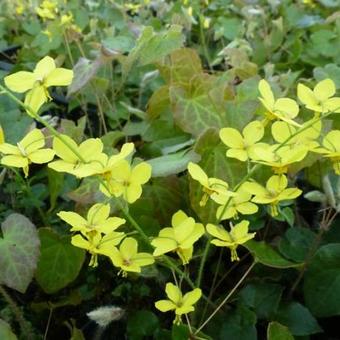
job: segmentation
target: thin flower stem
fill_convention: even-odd
[[[196,282],[197,287],[200,287],[202,279],[204,268],[205,262],[206,262],[210,247],[210,242],[212,238],[210,235],[208,235],[203,253],[202,260],[201,258],[198,275]]]
[[[210,321],[223,306],[230,298],[235,292],[238,288],[243,282],[249,274],[254,266],[255,266],[256,262],[253,262],[237,283],[233,288],[218,306],[214,311],[206,320],[195,332],[195,334],[198,334]]]

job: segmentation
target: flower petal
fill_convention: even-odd
[[[315,96],[318,101],[322,102],[326,100],[334,95],[336,91],[335,85],[333,81],[334,80],[332,80],[328,78],[319,82],[315,87],[313,91]]]
[[[36,77],[37,78],[41,80],[41,81],[56,68],[55,61],[51,57],[47,56],[38,62],[33,72]]]
[[[19,71],[4,78],[5,85],[12,91],[19,93],[23,93],[33,88],[35,81],[37,80],[35,76],[32,72],[23,71]]]
[[[73,77],[73,71],[68,69],[62,68],[57,68],[53,70],[45,77],[44,83],[45,87],[56,86],[67,86],[71,84]]]
[[[40,149],[29,154],[28,157],[32,163],[41,164],[49,162],[53,159],[55,154],[54,150],[50,149]]]
[[[243,138],[239,131],[235,129],[231,128],[222,128],[219,133],[220,138],[224,144],[231,148],[242,149],[244,148],[244,145]]]
[[[166,286],[165,290],[167,295],[169,299],[175,303],[177,306],[182,300],[182,294],[180,290],[177,286],[172,283],[167,283]]]

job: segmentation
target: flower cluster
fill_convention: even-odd
[[[187,168],[191,179],[199,183],[199,209],[205,209],[208,201],[213,201],[216,209],[214,221],[205,226],[180,209],[172,215],[171,225],[160,229],[157,236],[148,237],[128,213],[129,204],[135,203],[142,195],[143,187],[151,178],[152,168],[147,162],[133,159],[134,143],[124,143],[116,154],[104,152],[104,144],[100,138],[90,138],[78,143],[69,136],[50,129],[53,134],[50,148],[46,147],[46,132],[35,128],[14,145],[6,142],[0,127],[0,149],[2,165],[23,169],[24,175],[28,177],[31,164],[45,164],[55,171],[72,175],[81,180],[88,177],[95,177],[105,201],[91,205],[85,217],[73,211],[61,211],[56,215],[70,226],[72,244],[87,251],[90,255],[90,266],[97,267],[99,255],[108,258],[124,277],[131,273],[141,273],[143,267],[164,260],[177,262],[177,267],[186,266],[194,259],[194,250],[203,239],[215,246],[229,248],[232,261],[239,261],[237,248],[255,237],[247,217],[257,213],[262,205],[266,207],[270,216],[276,218],[280,215],[282,202],[287,205],[302,194],[301,190],[294,186],[289,175],[292,167],[303,162],[310,153],[331,161],[335,174],[340,175],[340,130],[327,131],[323,125],[323,119],[334,113],[340,112],[340,98],[335,96],[335,85],[329,78],[318,83],[313,90],[302,84],[298,85],[297,94],[299,101],[306,107],[302,110],[312,110],[314,115],[305,121],[299,117],[300,107],[295,100],[288,98],[276,98],[268,82],[262,79],[258,84],[259,98],[264,108],[264,119],[250,122],[240,131],[230,127],[221,128],[219,135],[226,150],[226,157],[235,159],[247,170],[247,176],[233,188],[223,179],[209,176],[198,164],[190,162]],[[50,86],[68,86],[73,80],[73,71],[58,67],[52,58],[44,57],[31,72],[19,71],[4,78],[5,84],[11,90],[18,93],[26,93],[24,106],[31,117],[43,122],[38,114],[45,103],[52,99],[49,92]],[[194,305],[202,295],[201,289],[195,288],[183,295],[175,276],[176,285],[168,282],[165,289],[168,299],[157,301],[154,306],[162,312],[174,311],[176,316],[174,322],[181,323],[181,317],[195,310]],[[36,13],[44,20],[52,20],[60,14],[52,1],[43,1]],[[153,253],[139,252],[138,238],[131,237],[129,223],[138,231],[149,247],[153,247]],[[111,215],[111,203],[113,199],[119,202],[125,218]],[[255,177],[256,168],[267,167],[271,175]],[[65,25],[72,23],[72,18],[62,15],[61,22]],[[169,260],[168,254],[174,257]]]

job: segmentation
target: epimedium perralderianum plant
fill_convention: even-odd
[[[53,136],[52,149],[45,148],[45,137],[39,129],[31,130],[16,146],[2,141],[0,148],[2,165],[11,167],[22,168],[26,177],[29,176],[29,167],[31,163],[44,164],[58,172],[70,174],[80,179],[95,178],[99,184],[99,189],[106,198],[103,202],[95,204],[88,210],[86,218],[72,211],[59,211],[58,216],[69,225],[72,233],[71,244],[88,252],[92,256],[88,265],[100,268],[99,257],[108,258],[119,274],[128,280],[130,275],[142,274],[144,267],[159,263],[166,266],[172,274],[174,283],[168,282],[165,289],[168,300],[155,301],[155,308],[163,312],[175,312],[175,324],[186,323],[193,337],[197,336],[236,291],[249,274],[256,263],[268,263],[256,252],[261,248],[247,243],[256,237],[256,232],[252,232],[251,222],[247,218],[257,213],[260,204],[267,206],[269,216],[275,218],[281,214],[281,201],[291,205],[303,192],[294,186],[288,175],[291,166],[302,163],[309,153],[315,153],[332,162],[335,173],[339,175],[339,130],[333,130],[324,135],[322,127],[323,120],[338,112],[339,97],[335,97],[334,85],[331,80],[320,82],[313,91],[300,84],[298,88],[298,98],[307,108],[313,110],[314,116],[305,120],[298,118],[299,106],[295,100],[288,98],[274,98],[269,84],[264,79],[259,82],[260,99],[265,109],[265,119],[255,120],[243,127],[242,131],[228,127],[221,128],[220,137],[226,148],[226,158],[234,158],[245,166],[247,174],[232,187],[222,179],[208,176],[198,164],[188,163],[188,175],[202,186],[203,196],[199,198],[202,210],[210,199],[218,205],[215,212],[216,221],[205,225],[180,210],[173,214],[170,227],[165,227],[150,238],[129,212],[129,206],[142,197],[143,187],[151,178],[152,170],[147,161],[132,160],[135,146],[131,143],[125,143],[118,154],[111,156],[105,153],[102,141],[98,138],[90,138],[79,144],[67,135],[61,134],[37,114],[49,97],[47,88],[51,85],[68,85],[72,78],[72,71],[55,67],[53,59],[45,56],[32,73],[21,71],[5,77],[5,83],[9,89],[20,93],[29,90],[23,103],[1,85],[2,90],[25,109],[29,115],[48,129]],[[229,293],[218,305],[209,298],[201,285],[210,245],[230,249],[231,261],[240,261],[237,249],[240,245],[255,250],[253,262]],[[198,324],[188,314],[196,310],[201,297],[213,308],[210,317]],[[272,175],[260,182],[255,176],[261,167],[267,167]],[[110,216],[110,205],[112,201],[117,202],[124,217]],[[204,237],[205,244],[204,253],[197,257],[197,242]],[[199,265],[198,274],[188,268],[198,259]],[[130,228],[135,228],[139,238],[134,238]],[[138,251],[139,243],[150,251]],[[224,220],[229,220],[230,228],[225,225]]]

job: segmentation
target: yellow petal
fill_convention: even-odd
[[[241,136],[240,132],[235,129],[231,128],[222,128],[219,134],[220,138],[224,144],[231,148],[241,149],[244,148],[244,144],[242,134]]]
[[[298,84],[297,90],[297,94],[300,101],[304,104],[312,107],[320,105],[315,97],[314,93],[311,89],[306,86],[302,84]]]
[[[64,221],[70,225],[72,226],[72,231],[77,231],[82,229],[86,227],[87,226],[87,222],[83,217],[78,214],[74,212],[64,211],[60,211],[60,212],[56,214]]]
[[[162,312],[165,312],[176,309],[177,306],[171,301],[167,300],[160,300],[156,302],[155,303],[155,307]]]
[[[188,171],[192,178],[197,181],[202,185],[205,186],[209,186],[208,177],[206,174],[199,165],[195,164],[196,163],[189,162],[188,167]]]
[[[244,140],[247,146],[253,145],[254,144],[263,138],[264,132],[264,127],[262,122],[258,121],[253,121],[246,125],[243,131]]]
[[[188,217],[182,210],[178,210],[172,217],[172,219],[171,223],[173,227],[175,227],[182,223],[182,222],[188,218]]]
[[[101,153],[103,149],[103,145],[102,141],[98,138],[91,138],[86,140],[79,145],[79,152],[83,158],[87,161],[94,160]]]
[[[275,103],[273,111],[282,115],[287,118],[291,119],[296,117],[298,115],[299,111],[299,107],[297,103],[293,100],[289,98],[279,98]]]
[[[314,89],[313,91],[317,100],[321,102],[322,102],[333,96],[335,94],[336,90],[334,82],[330,79],[325,79],[317,84]]]
[[[280,193],[280,194],[278,198],[280,200],[287,200],[294,199],[301,195],[302,191],[300,189],[296,188],[288,188],[284,190]]]
[[[140,252],[142,253],[139,253],[135,256],[133,257],[133,261],[136,265],[141,266],[145,266],[153,264],[155,262],[154,258],[151,254],[147,253],[146,253]]]
[[[24,104],[30,108],[33,112],[33,113],[37,113],[43,104],[48,101],[44,87],[39,85],[40,86],[36,86],[26,94]],[[30,111],[28,109],[27,112],[30,115],[32,115]]]
[[[266,184],[266,187],[269,192],[271,192],[273,191],[278,194],[279,193],[281,192],[287,187],[288,183],[287,177],[283,175],[274,175],[269,178]]]
[[[53,70],[45,77],[44,84],[45,87],[56,86],[67,86],[71,84],[73,77],[73,72],[74,71],[63,68],[57,68]]]
[[[286,122],[281,121],[277,121],[272,124],[271,129],[272,135],[275,141],[279,143],[282,143],[288,139],[292,134],[296,132],[296,129],[292,126]]]
[[[333,130],[327,134],[323,140],[323,146],[327,149],[333,151],[340,151],[340,130]]]
[[[56,161],[50,162],[48,165],[48,167],[58,172],[63,172],[72,173],[74,168],[74,164],[66,162],[62,160],[58,160]]]
[[[54,59],[48,56],[47,56],[38,62],[34,70],[34,75],[41,81],[48,75],[56,68],[55,64]]]
[[[182,298],[182,294],[179,288],[175,285],[171,283],[167,283],[166,286],[165,290],[167,295],[169,299],[175,303],[177,305],[181,302]]]
[[[266,80],[262,79],[259,83],[258,88],[261,95],[266,105],[264,106],[271,108],[269,107],[273,107],[275,101],[273,93],[269,84]]]
[[[123,192],[124,198],[127,202],[131,204],[141,197],[142,193],[142,189],[141,185],[133,183],[132,182],[129,186],[125,187],[125,192]]]
[[[53,142],[53,148],[56,153],[56,155],[65,161],[71,163],[75,163],[79,160],[77,156],[75,155],[73,151],[71,151],[69,147],[65,145],[61,139],[56,137],[54,137]],[[78,147],[74,140],[69,137],[69,136],[65,135],[61,135],[68,145],[70,145],[73,149],[78,150]]]
[[[244,220],[242,221],[231,228],[230,235],[231,235],[233,240],[238,244],[245,242],[244,239],[247,237],[248,233],[249,221]],[[254,233],[253,233],[251,238],[256,234]],[[248,237],[247,241],[249,239]]]
[[[125,238],[121,245],[119,249],[121,254],[124,259],[129,259],[136,255],[137,253],[138,244],[136,240],[135,239],[131,237],[126,237],[128,238]]]
[[[237,207],[237,211],[244,215],[249,215],[254,214],[258,211],[258,207],[256,204],[249,202],[243,202],[245,203],[238,204]]]
[[[159,256],[174,250],[176,249],[178,245],[176,241],[175,240],[163,237],[156,237],[151,241],[152,246],[156,248],[153,253],[154,256]]]
[[[2,143],[4,144],[0,144],[0,152],[4,154],[9,154],[16,155],[20,156],[21,154],[21,153],[18,147],[10,144],[8,143]]]
[[[25,151],[28,154],[41,148],[44,147],[45,143],[45,138],[41,130],[37,129],[34,129],[28,133],[19,143],[20,145]]]
[[[340,98],[338,97],[334,97],[327,100],[324,105],[327,110],[331,112],[338,113],[340,112]]]
[[[240,149],[230,149],[226,151],[226,156],[230,158],[234,158],[239,160],[243,162],[247,160],[248,158],[248,154],[246,150]]]
[[[207,232],[211,235],[221,240],[231,242],[232,240],[229,234],[226,230],[221,227],[211,224],[207,224]]]
[[[23,93],[33,88],[36,79],[35,75],[31,72],[23,71],[19,71],[4,78],[5,85],[12,91],[19,93]]]
[[[108,217],[110,213],[110,204],[107,204],[97,203],[90,208],[87,214],[87,219],[91,225],[99,225],[99,224],[104,222]]]
[[[77,247],[82,248],[88,250],[90,249],[90,243],[80,235],[76,235],[71,238],[71,244]]]
[[[113,231],[126,222],[126,220],[122,218],[114,217],[109,217],[106,221],[102,222],[98,228],[97,227],[98,231],[99,231],[105,234],[107,234]]]
[[[131,172],[131,181],[133,181],[133,183],[140,184],[144,184],[149,181],[149,180],[151,176],[152,166],[145,162],[141,162],[143,163],[140,163],[133,168]]]
[[[202,292],[200,288],[196,288],[190,292],[186,293],[183,297],[183,301],[182,299],[183,308],[185,306],[191,306],[195,304],[201,297],[202,296]]]
[[[28,157],[32,163],[41,164],[50,162],[54,157],[55,153],[54,150],[50,149],[40,149],[29,154]]]
[[[18,155],[6,155],[8,156],[3,156],[1,159],[1,164],[9,166],[23,168],[28,166],[28,159]]]

